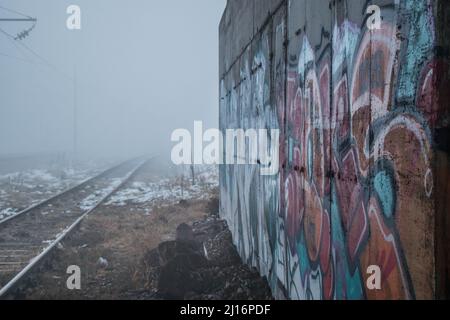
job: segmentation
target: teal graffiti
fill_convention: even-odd
[[[394,192],[395,192],[392,179],[385,171],[381,171],[375,176],[374,181],[374,187],[379,197],[384,214],[387,218],[391,218],[394,214],[395,207]]]
[[[362,280],[360,275],[359,268],[356,268],[353,274],[350,271],[348,263],[347,253],[344,237],[337,200],[337,196],[335,190],[332,191],[331,214],[331,231],[333,247],[335,254],[335,260],[336,270],[334,280],[335,278],[335,299],[340,300],[349,299],[354,300],[363,299],[364,295],[363,296]]]

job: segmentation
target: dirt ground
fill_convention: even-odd
[[[155,284],[149,283],[143,263],[143,258],[146,252],[157,247],[160,242],[175,239],[176,227],[183,223],[188,223],[202,218],[209,213],[209,200],[182,202],[176,205],[166,207],[153,210],[151,214],[146,214],[146,209],[133,205],[128,205],[124,207],[104,206],[88,217],[82,223],[78,231],[74,232],[62,245],[47,263],[39,275],[33,279],[21,298],[28,299],[146,299],[151,298],[156,290]],[[76,265],[80,267],[81,273],[81,290],[67,290],[66,281],[69,275],[65,272],[70,265]]]
[[[124,300],[165,299],[169,298],[196,299],[271,299],[270,291],[265,280],[261,278],[257,272],[242,264],[232,243],[231,236],[224,222],[218,219],[218,187],[213,185],[201,189],[201,195],[181,200],[172,198],[167,201],[138,202],[129,200],[119,204],[107,201],[84,219],[75,231],[58,246],[51,256],[47,257],[36,272],[31,274],[11,298],[39,300],[43,299],[94,300]],[[137,184],[174,179],[174,190],[178,179],[172,175],[169,179],[167,172],[150,163],[125,188],[135,188]],[[79,266],[81,273],[81,290],[69,290],[66,283],[69,276],[67,269],[71,265]],[[192,235],[192,243],[179,240],[180,225],[184,225]],[[193,268],[192,260],[200,262]],[[194,242],[195,252],[189,249]],[[207,249],[209,253],[208,260],[204,253]],[[185,258],[191,259],[185,264]]]

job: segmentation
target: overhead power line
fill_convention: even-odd
[[[37,19],[16,10],[4,7],[5,6],[0,5],[0,9],[14,14],[20,16],[20,18],[0,18],[0,22],[7,22],[28,21],[33,23],[31,27],[20,32],[15,36],[9,33],[2,28],[0,28],[0,34],[2,34],[17,48],[23,53],[23,49],[38,59],[37,63],[21,58],[12,56],[5,54],[1,54],[2,56],[24,61],[31,63],[44,65],[58,73],[73,82],[73,77],[62,71],[51,63],[49,61],[23,42],[17,40],[22,40],[27,37],[30,33],[36,26]],[[28,56],[30,55],[22,54],[24,56]]]
[[[17,15],[19,15],[23,18],[0,18],[0,22],[33,22],[32,26],[18,33],[14,38],[16,40],[21,40],[27,37],[31,31],[35,28],[37,20],[37,19],[27,15],[19,12],[15,10],[0,6],[0,9],[2,9],[11,13],[13,13]]]
[[[11,55],[1,52],[0,51],[0,56],[6,57],[8,58],[17,60],[28,63],[35,65],[37,65],[37,63],[34,63],[36,62],[30,60],[24,59],[23,58]]]
[[[1,28],[0,29],[0,33],[4,34],[7,38],[15,44],[15,45],[18,44],[29,52],[34,56],[40,60],[42,64],[43,64],[50,68],[59,73],[70,80],[73,80],[73,77],[70,76],[64,72],[60,70],[46,59],[40,55],[35,51],[24,43],[16,40],[14,36],[10,34]]]
[[[30,16],[25,14],[12,9],[8,8],[5,7],[0,5],[0,9],[2,9],[11,13],[12,13],[22,16],[26,18],[31,18]]]
[[[0,18],[0,22],[19,22],[23,21],[30,22],[35,22],[38,20],[35,18]]]

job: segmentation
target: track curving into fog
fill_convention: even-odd
[[[94,177],[74,187],[0,222],[0,298],[4,296],[48,254],[57,246],[59,242],[75,228],[83,218],[106,200],[112,194],[130,180],[134,175],[148,160],[141,158],[129,160],[109,169]]]

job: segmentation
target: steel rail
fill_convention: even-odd
[[[127,160],[113,166],[93,177],[88,178],[76,185],[62,191],[49,198],[43,200],[17,213],[0,220],[0,225],[17,218],[22,215],[47,204],[52,201],[56,200],[62,196],[74,191],[87,185],[91,182],[104,176],[108,174],[116,169],[133,160]]]
[[[100,199],[94,206],[79,217],[73,223],[57,236],[57,238],[50,243],[40,254],[30,260],[30,262],[5,285],[0,290],[0,299],[2,298],[12,289],[40,262],[68,235],[80,224],[83,219],[95,210],[101,205],[113,194],[126,184],[136,173],[140,169],[153,158],[147,160],[143,160],[121,180],[122,181],[107,194]],[[93,178],[88,180],[87,182],[97,178],[101,177],[119,167],[133,160],[129,160],[109,169]],[[67,190],[64,194],[74,190],[85,183],[83,183],[74,188]],[[35,206],[27,211],[37,207]],[[47,203],[50,199],[44,202]],[[55,200],[55,197],[51,198]]]

